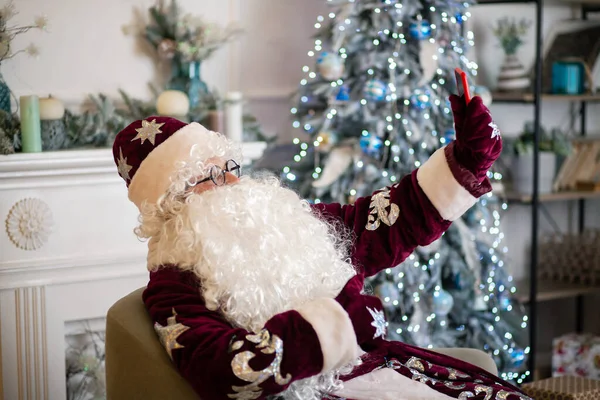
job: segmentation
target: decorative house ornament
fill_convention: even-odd
[[[53,223],[52,214],[47,204],[41,200],[33,198],[26,198],[15,203],[9,212],[5,221],[7,234],[12,243],[17,247],[24,250],[35,250],[41,247],[47,242]]]

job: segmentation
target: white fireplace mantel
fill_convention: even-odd
[[[126,186],[118,174],[110,149],[93,149],[0,156],[0,214],[2,230],[0,234],[0,386],[0,400],[42,399],[65,400],[65,322],[103,318],[111,305],[126,294],[144,285],[147,281],[145,262],[147,245],[136,238],[133,231],[138,222],[138,210],[127,198]],[[266,147],[266,143],[243,143],[245,165],[259,158]]]

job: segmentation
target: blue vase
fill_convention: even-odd
[[[201,62],[191,62],[188,67],[188,71],[189,81],[187,89],[188,96],[190,101],[190,107],[192,108],[196,107],[199,103],[202,97],[209,93],[207,84],[201,79]]]
[[[0,110],[2,110],[9,114],[11,113],[11,94],[10,90],[8,86],[3,78],[2,74],[0,72]]]
[[[203,97],[209,94],[208,85],[201,79],[201,62],[197,61],[187,62],[174,61],[172,68],[172,73],[171,78],[168,84],[168,89],[175,90],[179,90],[184,92],[188,95],[191,109],[195,108],[200,102]]]

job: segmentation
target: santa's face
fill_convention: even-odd
[[[217,185],[210,179],[180,193],[172,193],[165,197],[158,208],[143,214],[138,234],[143,237],[150,237],[149,263],[156,268],[162,264],[176,264],[181,269],[193,271],[201,281],[203,295],[208,308],[220,311],[232,324],[254,331],[260,330],[273,315],[295,308],[306,302],[319,297],[335,297],[355,271],[348,260],[349,239],[342,228],[330,225],[316,216],[307,202],[300,199],[296,193],[283,187],[275,177],[259,178],[243,177],[239,179],[233,174],[225,172],[225,184]],[[190,171],[195,183],[207,178],[207,171]]]

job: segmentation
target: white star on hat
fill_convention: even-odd
[[[146,121],[147,120],[142,120],[142,127],[136,129],[137,134],[132,140],[140,139],[142,145],[147,139],[155,146],[155,141],[156,135],[162,133],[160,129],[165,123],[156,123],[156,118],[150,122]]]
[[[131,179],[129,175],[130,170],[134,167],[127,164],[127,158],[123,156],[122,149],[118,149],[120,150],[120,155],[118,161],[118,171],[120,176],[127,181]]]

